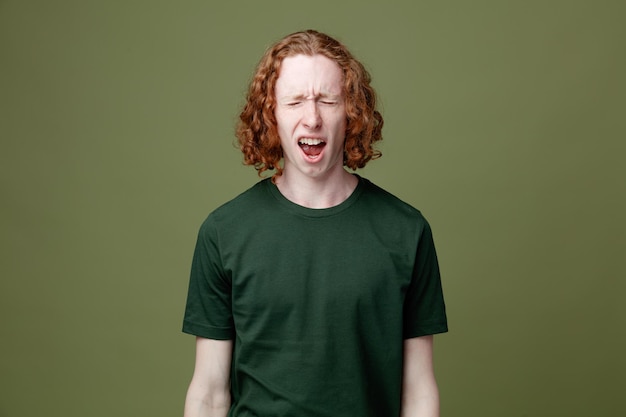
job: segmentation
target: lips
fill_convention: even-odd
[[[317,157],[321,153],[323,149],[326,144],[324,140],[316,138],[301,138],[298,142],[298,144],[302,150],[308,157],[312,158]]]

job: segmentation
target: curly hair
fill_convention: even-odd
[[[240,149],[244,155],[244,164],[253,165],[260,175],[267,170],[275,170],[273,181],[282,174],[282,168],[279,164],[283,156],[275,114],[275,86],[280,73],[281,62],[287,57],[298,55],[322,55],[336,62],[342,70],[344,77],[344,97],[346,97],[346,131],[344,147],[344,165],[354,170],[362,168],[372,159],[376,159],[382,155],[380,151],[374,149],[373,144],[382,139],[383,116],[376,109],[376,93],[370,84],[371,78],[364,66],[352,56],[345,46],[328,35],[312,30],[308,30],[291,34],[282,39],[268,49],[261,59],[249,87],[246,102],[240,116],[236,131]]]

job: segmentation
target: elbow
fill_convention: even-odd
[[[231,406],[231,397],[229,389],[224,387],[218,388],[209,388],[196,386],[192,383],[188,390],[185,402],[184,417],[196,417],[209,415],[212,416],[226,416]]]

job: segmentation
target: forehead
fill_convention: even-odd
[[[312,95],[326,94],[341,95],[343,92],[343,71],[336,62],[322,55],[315,55],[311,56],[299,54],[301,55],[290,56],[284,59],[281,64],[280,73],[275,86],[277,96],[284,95]]]

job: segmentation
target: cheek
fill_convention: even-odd
[[[334,124],[335,126],[335,130],[344,133],[346,132],[347,124],[347,119],[345,115],[342,115],[337,117]]]
[[[279,134],[285,133],[289,132],[293,123],[288,116],[281,112],[276,111],[278,112],[275,112],[276,124],[277,130]]]
[[[336,129],[345,128],[347,124],[347,117],[345,113],[341,112],[337,113],[338,112],[329,112],[324,115],[323,119],[327,126],[331,126]]]

